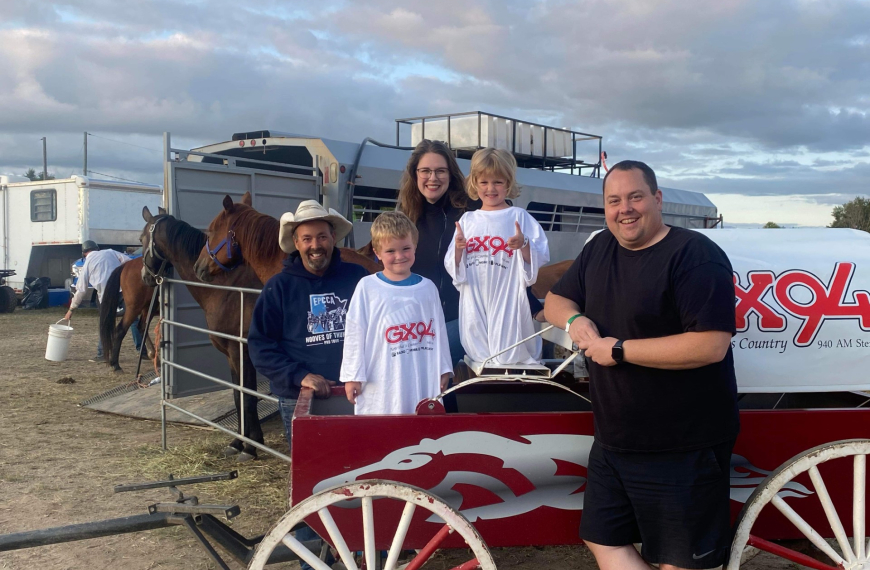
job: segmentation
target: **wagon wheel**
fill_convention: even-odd
[[[262,570],[275,549],[281,542],[316,570],[331,570],[328,566],[292,536],[289,531],[308,516],[317,514],[329,533],[330,538],[347,570],[358,570],[352,554],[328,509],[330,505],[343,502],[351,498],[362,498],[362,522],[365,544],[364,556],[366,567],[371,570],[377,569],[372,499],[384,497],[395,499],[406,503],[384,566],[384,570],[397,570],[397,560],[403,549],[404,540],[416,509],[421,508],[441,518],[446,523],[407,566],[401,566],[407,570],[415,570],[425,563],[450,533],[457,532],[473,552],[474,558],[452,570],[496,570],[496,566],[484,541],[465,517],[441,500],[422,489],[406,484],[382,480],[364,480],[329,488],[302,501],[283,516],[261,541],[248,567],[249,570]]]
[[[820,445],[790,459],[767,477],[752,493],[741,511],[736,524],[727,570],[736,570],[753,554],[764,551],[817,570],[858,570],[865,567],[870,568],[870,543],[865,544],[866,457],[870,452],[870,440],[854,439]],[[823,563],[810,557],[752,535],[751,530],[763,508],[770,503],[778,510],[815,546],[831,560],[832,564]],[[804,472],[808,472],[813,484],[815,493],[820,501],[839,548],[834,548],[778,495],[785,485]],[[852,508],[853,542],[848,537],[817,466],[833,459],[853,458],[853,499]]]

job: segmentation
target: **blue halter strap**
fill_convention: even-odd
[[[217,259],[217,255],[222,247],[226,246],[226,252],[228,260],[232,260],[234,250],[237,254],[239,259],[241,260],[241,252],[238,244],[235,240],[235,235],[234,230],[230,229],[224,239],[219,242],[215,248],[211,248],[208,238],[207,239],[206,247],[210,257],[223,271],[228,272],[232,270],[236,265],[229,267],[226,266]]]

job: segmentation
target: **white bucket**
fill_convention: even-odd
[[[48,361],[63,362],[66,358],[68,353],[70,342],[73,332],[73,327],[59,324],[66,319],[62,319],[55,324],[50,325],[45,357]],[[69,320],[65,321],[69,324]]]

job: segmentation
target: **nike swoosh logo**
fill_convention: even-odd
[[[700,555],[693,554],[693,558],[694,560],[698,560],[705,557],[710,554],[714,552],[714,550],[712,550]]]

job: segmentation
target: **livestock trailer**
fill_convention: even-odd
[[[82,256],[80,244],[88,239],[96,241],[102,248],[111,247],[121,250],[128,246],[138,245],[141,228],[141,210],[145,205],[154,210],[163,203],[161,186],[102,180],[81,176],[43,181],[29,181],[20,177],[0,176],[0,269],[15,270],[15,275],[7,278],[8,285],[19,290],[23,288],[25,277],[50,277],[52,287],[64,287],[73,263]]]

